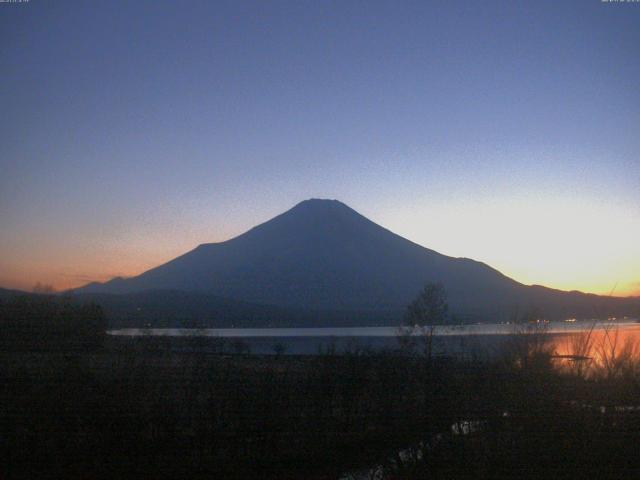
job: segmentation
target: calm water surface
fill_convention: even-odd
[[[360,337],[396,337],[398,333],[398,327],[329,327],[307,328],[222,328],[200,329],[171,328],[167,329],[154,328],[142,329],[136,328],[111,330],[107,333],[114,335],[137,336],[143,335],[162,336],[195,336],[232,337]],[[473,325],[439,325],[433,327],[433,335],[440,336],[501,335],[510,335],[520,331],[525,327],[521,325],[507,324],[475,324]],[[548,333],[574,333],[588,331],[592,329],[601,330],[607,328],[615,328],[627,331],[640,331],[640,323],[635,319],[626,319],[621,321],[563,322],[551,322],[543,325]],[[420,331],[416,331],[415,335],[420,335]]]
[[[593,355],[597,345],[608,344],[617,348],[633,342],[640,343],[640,325],[635,318],[616,321],[555,322],[523,326],[510,324],[486,324],[455,326],[445,325],[433,327],[433,351],[435,355],[490,355],[501,350],[501,346],[515,334],[525,330],[542,331],[549,333],[547,337],[557,355]],[[398,347],[399,327],[329,327],[325,328],[242,328],[198,329],[121,329],[108,331],[109,335],[134,337],[141,336],[164,336],[175,337],[196,336],[215,337],[230,345],[230,350],[241,341],[254,354],[270,354],[279,351],[289,354],[312,354],[330,350],[338,352],[356,348],[384,349]],[[587,335],[589,344],[585,350],[584,342]]]

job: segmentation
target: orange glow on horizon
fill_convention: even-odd
[[[114,258],[97,257],[93,260],[86,255],[81,262],[57,263],[53,261],[23,264],[19,267],[0,261],[0,287],[29,291],[38,283],[53,286],[56,291],[62,291],[83,286],[91,282],[105,282],[116,277],[133,277],[162,264],[187,251],[161,253],[155,252],[146,256],[135,253],[125,255],[121,253]],[[555,283],[527,282],[517,276],[519,274],[495,267],[504,274],[527,285],[535,284],[566,291],[576,290],[582,292],[608,296],[623,297],[640,296],[640,287],[637,282],[618,282],[617,285],[608,283],[584,282],[579,281]]]
[[[417,199],[415,208],[398,207],[376,213],[361,212],[377,223],[417,243],[446,255],[471,258],[485,263],[507,276],[527,285],[535,284],[566,291],[574,290],[602,295],[612,294],[617,297],[640,296],[640,259],[637,254],[637,243],[640,238],[640,224],[632,214],[605,206],[576,200],[549,199],[534,201],[524,198],[501,201],[495,198],[469,204],[463,199],[441,203]],[[269,218],[245,218],[246,225],[223,223],[212,225],[200,220],[187,219],[180,225],[172,224],[155,227],[143,225],[138,230],[100,236],[75,234],[70,241],[66,230],[45,238],[39,231],[17,234],[4,246],[0,266],[0,287],[31,290],[36,283],[51,285],[58,291],[78,287],[94,281],[104,282],[116,276],[131,277],[160,265],[206,242],[224,241]]]

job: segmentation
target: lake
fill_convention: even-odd
[[[330,327],[326,328],[243,328],[179,329],[120,329],[107,331],[111,336],[198,337],[213,337],[231,345],[242,344],[255,354],[272,354],[278,351],[288,354],[314,354],[324,351],[354,351],[358,349],[386,349],[398,347],[398,327]],[[560,322],[521,325],[507,324],[441,325],[433,327],[432,350],[435,355],[470,355],[479,356],[494,355],[514,334],[527,330],[531,332],[545,332],[558,355],[576,355],[579,349],[582,356],[592,352],[583,352],[585,346],[576,340],[587,336],[592,348],[606,340],[613,346],[625,344],[640,338],[640,324],[636,319],[626,318],[621,320]],[[416,331],[413,336],[421,337],[420,331]]]

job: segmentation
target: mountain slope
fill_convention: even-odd
[[[229,241],[202,245],[182,256],[131,279],[116,279],[105,284],[92,284],[80,290],[85,292],[126,293],[155,289],[168,289],[210,293],[224,297],[265,304],[317,308],[344,309],[370,309],[393,308],[406,305],[427,281],[440,281],[445,284],[451,296],[459,300],[472,301],[474,297],[507,293],[521,285],[485,265],[471,260],[447,257],[413,243],[375,224],[340,202],[325,200],[308,200],[279,216]]]
[[[468,259],[448,257],[409,241],[372,222],[337,200],[313,200],[301,202],[290,210],[226,242],[201,245],[182,256],[133,278],[113,280],[104,284],[90,284],[76,291],[82,293],[131,293],[152,290],[168,290],[194,292],[259,304],[306,309],[377,311],[402,309],[412,300],[426,282],[442,282],[445,286],[454,311],[461,314],[505,317],[505,312],[520,307],[537,306],[544,310],[573,311],[568,305],[581,309],[589,308],[602,297],[524,286],[485,264]]]

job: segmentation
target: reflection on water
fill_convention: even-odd
[[[640,361],[640,324],[613,324],[609,323],[601,324],[594,323],[589,328],[577,333],[562,335],[550,336],[551,347],[561,366],[578,374],[593,372],[608,376],[616,376],[638,367],[637,363]]]
[[[631,359],[640,359],[640,324],[631,318],[623,321],[559,322],[519,325],[507,324],[445,325],[433,327],[433,355],[457,356],[474,355],[485,356],[500,355],[513,339],[521,340],[519,349],[535,340],[539,348],[552,355],[556,364],[574,370],[582,371],[599,365],[611,371],[618,371]],[[251,353],[272,354],[277,351],[283,351],[289,354],[315,354],[321,351],[345,352],[355,348],[384,349],[398,348],[399,327],[328,327],[324,328],[270,328],[178,329],[128,329],[112,330],[107,333],[113,336],[138,337],[142,336],[163,337],[214,337],[224,343],[244,342]],[[414,335],[431,334],[431,328],[413,330]]]
[[[107,331],[110,335],[127,336],[139,336],[143,335],[162,336],[192,336],[239,337],[397,337],[399,327],[394,326],[386,327],[328,327],[306,328],[201,328],[197,329],[179,328],[127,328]],[[511,335],[520,331],[519,325],[511,324],[475,324],[471,325],[438,325],[433,327],[433,335],[438,336],[506,335]],[[544,324],[545,332],[561,334],[584,332],[591,330],[595,324],[597,330],[613,324],[623,330],[640,330],[640,324],[633,319],[616,322],[553,322]],[[419,330],[415,330],[414,335],[420,335]]]

